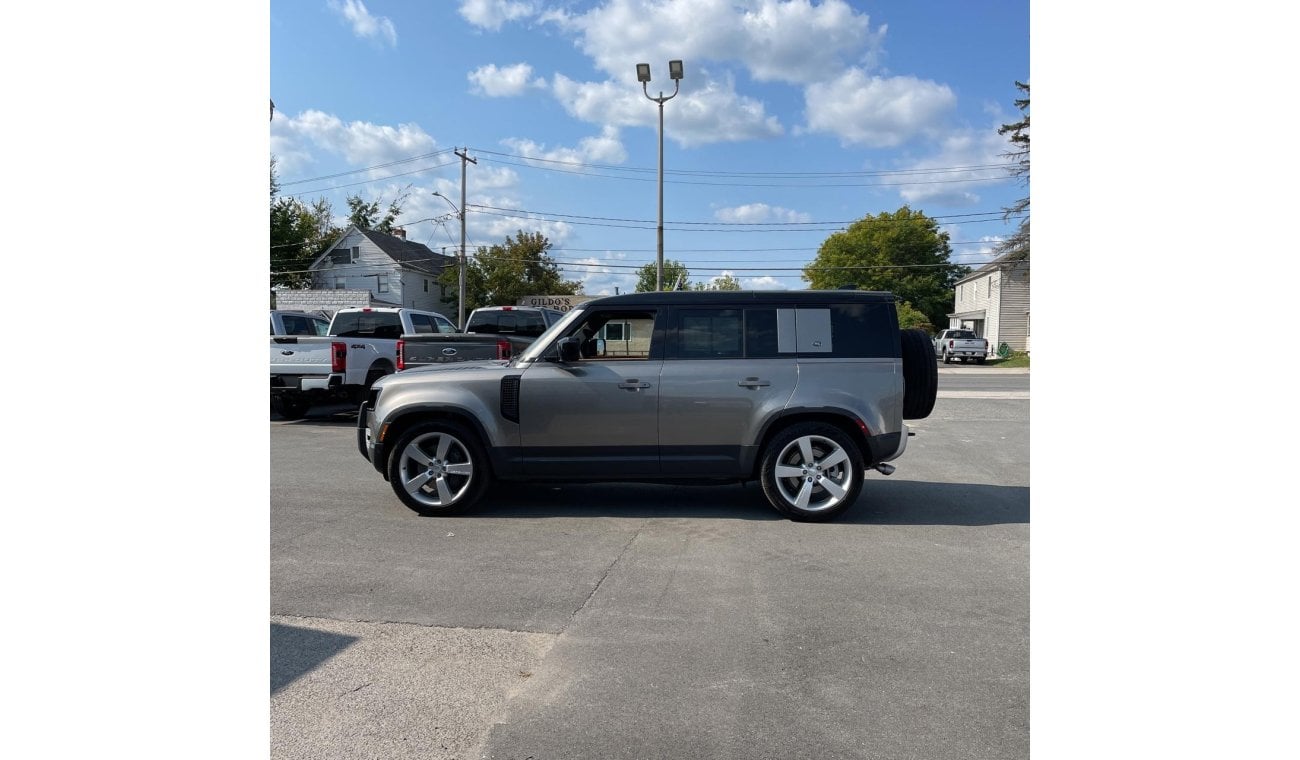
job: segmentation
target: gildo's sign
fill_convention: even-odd
[[[538,295],[520,297],[516,305],[552,309],[563,312],[567,312],[576,306],[594,299],[594,296],[574,295]]]

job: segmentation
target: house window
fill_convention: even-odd
[[[377,275],[377,291],[380,293],[385,293],[389,292],[389,284],[388,275]]]
[[[424,292],[428,293],[429,289],[429,281],[426,279],[424,279],[423,284]]]
[[[332,252],[330,256],[331,262],[336,265],[341,265],[357,263],[359,260],[359,247],[355,246],[349,248],[339,248]]]
[[[335,289],[345,289],[346,285],[345,278],[340,277],[335,279],[335,283],[334,285]]]

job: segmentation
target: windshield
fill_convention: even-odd
[[[547,329],[522,353],[517,358],[517,362],[532,362],[537,360],[557,335],[562,334],[584,311],[582,307],[575,307],[569,311],[557,322]]]

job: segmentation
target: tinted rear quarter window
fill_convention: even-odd
[[[901,356],[900,340],[898,334],[896,313],[891,303],[884,302],[857,302],[844,304],[835,304],[831,306],[832,349],[829,355],[833,357],[856,358],[888,358]]]

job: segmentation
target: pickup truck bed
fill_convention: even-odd
[[[531,338],[519,341],[517,345],[506,336],[483,334],[407,334],[398,341],[397,371],[435,364],[487,360],[508,359],[532,342]]]

